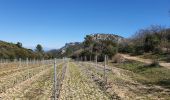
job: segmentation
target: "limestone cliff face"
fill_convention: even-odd
[[[114,42],[120,43],[124,41],[126,39],[122,37],[114,34],[108,34],[98,33],[96,34],[92,34],[88,35],[91,36],[94,41],[100,42],[100,40],[110,40]],[[78,52],[80,52],[83,48],[83,42],[69,42],[71,43],[66,43],[65,46],[64,46],[61,48],[57,50],[56,50],[59,56],[60,55],[64,55],[66,53],[67,49],[70,49],[73,53]]]
[[[66,43],[64,47],[61,48],[61,53],[64,54],[65,53],[67,48],[72,47],[74,47],[81,45],[81,42],[69,42],[71,43]],[[75,49],[76,49],[77,48],[75,48]]]
[[[121,42],[125,39],[123,37],[113,34],[106,34],[99,33],[95,34],[92,34],[90,35],[94,41],[106,40],[110,40],[116,42]]]

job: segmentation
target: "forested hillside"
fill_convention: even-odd
[[[38,44],[35,51],[31,49],[29,49],[22,47],[22,43],[19,42],[15,44],[16,43],[9,43],[4,41],[0,41],[0,58],[3,59],[12,59],[10,60],[22,58],[23,59],[29,58],[30,59],[40,59],[45,58],[47,59],[53,56],[48,55],[50,54],[44,53],[42,46]]]
[[[80,42],[72,42],[70,43],[66,43],[65,46],[61,47],[63,48],[58,49],[54,49],[47,52],[48,54],[52,55],[57,58],[70,57],[78,53],[79,55],[80,50],[81,52],[83,48],[83,44]]]

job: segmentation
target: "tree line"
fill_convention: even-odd
[[[116,54],[117,50],[117,43],[115,41],[109,40],[103,40],[105,39],[97,40],[97,41],[92,39],[92,36],[88,35],[83,39],[85,39],[83,43],[81,44],[83,44],[83,48],[80,53],[77,54],[72,56],[72,58],[76,59],[83,60],[91,61],[96,59],[96,55],[98,59],[98,61],[102,61],[104,60],[104,56],[107,55],[110,59]]]
[[[126,43],[121,43],[120,46],[120,52],[126,53],[130,53],[136,55],[140,55],[146,53],[152,53],[156,54],[165,53],[169,53],[170,51],[170,30],[169,28],[165,28],[161,26],[157,25],[153,25],[147,28],[143,29],[142,29],[135,33],[134,36],[127,40]]]

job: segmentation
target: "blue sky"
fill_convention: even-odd
[[[168,12],[170,9],[170,0],[0,0],[0,40],[11,42],[15,42],[14,43],[18,41],[22,42],[24,46],[30,48],[35,47],[36,44],[42,44],[46,48],[59,48],[68,42],[83,41],[85,35],[93,33],[114,33],[120,35],[124,37],[129,37],[135,33],[139,29],[147,27],[154,24],[161,25],[168,27],[170,26],[170,15]]]

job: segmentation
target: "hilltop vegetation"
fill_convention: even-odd
[[[104,57],[104,55],[108,55],[108,56],[110,59],[116,54],[118,50],[117,51],[118,46],[118,42],[122,42],[123,40],[123,38],[119,36],[112,34],[95,34],[93,35],[88,35],[86,36],[84,41],[83,43],[84,47],[82,52],[81,52],[79,56],[83,58],[85,60],[94,60],[96,55],[97,57],[98,55],[98,60],[101,61],[103,61]]]
[[[47,59],[53,56],[51,56],[51,55],[44,52],[42,47],[39,43],[37,46],[35,51],[34,51],[31,49],[29,49],[22,47],[22,43],[19,42],[15,44],[14,43],[10,43],[2,41],[0,41],[0,59],[12,59],[10,60],[22,58],[23,59],[29,58],[30,59],[41,59],[43,58]]]
[[[148,28],[139,30],[132,38],[127,40],[125,44],[125,42],[120,44],[119,48],[119,52],[128,53],[132,54],[133,55],[143,55],[147,58],[156,59],[164,60],[168,61],[170,58],[169,56],[170,52],[170,29],[168,28],[164,28],[160,26],[151,26]]]
[[[47,52],[48,54],[52,55],[52,56],[57,58],[70,57],[74,55],[79,54],[80,51],[81,53],[83,46],[84,45],[80,42],[73,42],[75,43],[72,42],[70,43],[66,43],[65,46],[64,46],[61,48],[56,50],[56,49],[51,50]]]

